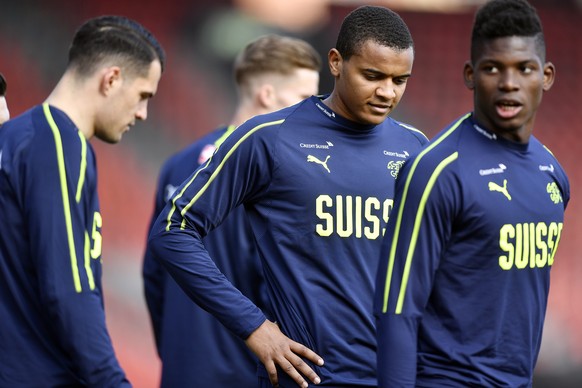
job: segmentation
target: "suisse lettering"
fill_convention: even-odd
[[[347,196],[337,195],[333,197],[329,195],[319,195],[316,200],[316,215],[322,221],[316,225],[316,232],[319,236],[328,237],[335,233],[341,237],[346,238],[354,236],[358,238],[364,237],[371,240],[375,240],[379,237],[384,235],[386,223],[393,205],[393,199],[386,199],[382,201],[374,197],[364,198],[360,196]]]
[[[531,268],[540,268],[553,265],[555,255],[561,235],[563,227],[563,223],[559,223],[553,222],[549,224],[541,222],[537,223],[504,224],[500,230],[500,234],[499,247],[507,254],[499,256],[499,264],[502,269],[507,270],[514,268],[520,269]]]

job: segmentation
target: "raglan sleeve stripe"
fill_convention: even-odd
[[[424,190],[417,210],[410,240],[407,250],[406,258],[397,305],[396,304],[395,314],[401,314],[403,308],[410,271],[414,254],[423,217],[426,206],[427,200],[431,193],[436,181],[441,173],[447,166],[458,158],[458,153],[454,151],[454,153],[445,158],[442,162],[440,162],[430,177]],[[399,229],[400,225],[395,227]]]
[[[268,188],[271,182],[280,125],[284,120],[265,122],[248,122],[232,133],[205,164],[201,166],[181,184],[152,227],[148,240],[148,250],[165,268],[192,300],[215,317],[236,335],[244,339],[267,319],[262,311],[236,289],[217,267],[203,243],[203,238],[223,221],[233,209],[243,203],[249,203]],[[273,131],[262,132],[268,128]]]
[[[78,135],[80,139],[81,145],[81,158],[79,172],[79,176],[77,185],[77,189],[75,198],[77,203],[79,203],[81,199],[82,190],[84,183],[87,166],[87,141],[82,133],[78,130]]]
[[[53,118],[48,103],[43,103],[43,111],[51,129],[55,143],[61,193],[63,207],[70,261],[75,290],[78,293],[82,292],[82,288],[78,266],[78,261],[75,244],[69,198],[69,192],[67,184],[66,169],[62,141],[59,129]],[[88,278],[93,279],[90,267],[88,270]]]
[[[391,216],[390,222],[394,222],[393,232],[390,245],[385,280],[383,287],[382,312],[387,314],[391,287],[394,274],[394,268],[396,257],[396,253],[401,240],[400,236],[403,217],[403,213],[409,200],[409,192],[411,183],[419,164],[426,154],[430,152],[440,144],[458,128],[464,120],[466,120],[470,115],[469,113],[461,118],[455,123],[440,137],[431,143],[424,149],[413,159],[405,177],[405,181],[400,201],[396,209],[397,214],[394,220]],[[409,249],[415,247],[409,247],[407,252],[410,257],[406,259],[406,265],[409,271],[413,252]],[[422,198],[427,198],[430,192],[426,192],[426,187]],[[416,236],[420,226],[415,224]],[[404,291],[406,286],[400,290],[399,297]],[[407,282],[409,272],[405,272]],[[417,217],[421,217],[422,214],[417,213]],[[413,204],[412,206],[418,206],[421,204]],[[418,209],[418,207],[413,207],[413,209]],[[392,227],[387,230],[391,231]]]
[[[186,220],[185,215],[189,210],[206,191],[215,180],[222,170],[225,164],[237,150],[242,143],[255,133],[260,130],[267,127],[280,124],[285,120],[278,120],[276,121],[264,123],[257,126],[250,130],[239,139],[236,142],[229,150],[212,173],[210,177],[207,181],[192,197],[180,211],[180,218],[178,223],[181,229],[185,229]],[[182,198],[190,186],[199,175],[201,171],[205,170],[212,161],[214,155],[204,164],[204,166],[198,169],[181,189],[177,195],[172,198],[171,203],[171,208],[166,219],[166,231],[170,231],[172,224],[172,219],[178,207],[176,203]]]

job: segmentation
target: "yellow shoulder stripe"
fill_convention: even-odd
[[[414,132],[416,132],[420,134],[425,138],[428,140],[428,138],[423,132],[416,128],[410,125],[403,123],[399,122],[400,125]]]
[[[394,230],[387,269],[383,302],[383,313],[387,313],[387,308],[396,252],[398,239],[403,215],[403,210],[405,206],[412,177],[422,157],[433,149],[458,128],[463,121],[470,116],[470,112],[461,118],[442,136],[426,147],[414,160],[406,180],[396,220],[396,226]],[[424,201],[417,212],[413,233],[405,265],[405,272],[403,276],[396,314],[400,314],[402,309],[402,304],[408,279],[412,256],[415,247],[418,230],[420,223],[419,217],[422,216],[421,207],[423,211],[431,188],[426,187],[422,197]],[[440,170],[433,172],[431,177],[432,185],[444,167],[457,158],[458,154],[454,153],[439,164]]]
[[[227,129],[223,135],[220,138],[215,141],[214,145],[218,148],[226,139],[236,128],[236,126],[234,125],[229,125]]]
[[[286,120],[282,119],[276,121],[264,123],[257,126],[252,129],[239,139],[227,153],[216,169],[206,183],[180,212],[181,216],[182,216],[181,229],[185,228],[185,220],[184,216],[193,205],[204,193],[220,172],[226,162],[231,156],[246,139],[259,130],[263,128],[281,124]],[[200,171],[204,170],[209,164],[213,156],[211,156],[206,165],[198,170],[197,171],[182,189],[172,200],[172,207],[167,217],[166,231],[170,231],[171,222],[171,218],[176,210],[176,201],[180,198],[195,179]]]
[[[66,170],[61,136],[58,128],[52,116],[48,103],[43,103],[43,111],[54,136],[55,142],[60,183],[64,214],[71,266],[75,289],[78,293],[82,292],[82,288],[77,263],[77,259],[73,231],[72,220],[70,208],[68,188],[66,178]],[[93,276],[90,268],[85,267],[88,272],[88,278],[92,280]]]
[[[85,176],[87,163],[86,156],[87,150],[87,146],[85,136],[78,130],[78,134],[81,141],[81,159],[79,173],[79,178],[77,186],[76,198],[76,202],[79,203],[81,198],[81,194]]]

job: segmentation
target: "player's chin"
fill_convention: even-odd
[[[507,132],[512,132],[517,131],[527,125],[528,120],[523,117],[517,117],[509,118],[495,117],[494,123],[495,127],[502,131]]]
[[[113,133],[114,138],[112,139],[112,143],[116,143],[121,141],[124,135],[125,134],[130,131],[131,126],[129,125],[127,126],[126,126],[114,134]]]
[[[100,140],[109,144],[115,144],[121,141],[124,132],[118,132],[120,133],[110,134],[97,134],[96,137],[100,139]]]
[[[390,112],[388,112],[380,114],[378,113],[370,113],[366,115],[361,118],[363,124],[374,125],[378,125],[382,123],[388,116]]]

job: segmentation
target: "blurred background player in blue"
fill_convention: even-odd
[[[46,101],[4,124],[0,131],[0,260],[0,317],[0,387],[77,386],[100,387],[130,386],[116,358],[106,325],[101,284],[102,264],[102,220],[97,192],[97,176],[95,155],[89,140],[94,137],[109,143],[116,143],[137,120],[146,120],[148,100],[156,93],[165,60],[165,54],[157,41],[143,26],[132,20],[118,16],[104,16],[88,20],[76,31],[70,48],[67,68]]]
[[[564,171],[552,153],[532,135],[536,115],[544,93],[552,87],[555,74],[554,64],[547,62],[544,34],[537,12],[526,0],[492,0],[478,10],[473,23],[470,59],[464,66],[465,85],[473,92],[474,111],[458,119],[436,136],[425,149],[406,164],[397,183],[395,206],[388,225],[380,261],[375,302],[378,331],[378,366],[380,387],[456,387],[477,386],[531,387],[541,342],[550,284],[550,273],[563,228],[564,212],[570,197],[569,181]]]
[[[5,122],[9,120],[10,116],[6,98],[7,84],[7,83],[3,75],[0,72],[0,126]]]
[[[383,232],[392,204],[394,181],[407,156],[419,150],[428,140],[421,132],[388,116],[398,105],[411,75],[414,56],[413,41],[407,26],[397,13],[383,7],[364,6],[354,10],[343,20],[335,47],[328,52],[328,64],[335,81],[333,93],[323,96],[313,96],[285,109],[249,119],[229,135],[211,158],[180,186],[153,226],[149,241],[151,250],[191,298],[216,317],[235,334],[243,339],[260,360],[259,369],[260,386],[306,387],[309,382],[337,387],[376,387],[376,341],[372,304],[374,283]],[[273,320],[234,287],[216,267],[201,239],[242,203],[245,208],[259,251]]]
[[[158,353],[162,362],[161,387],[256,387],[258,380],[256,373],[257,360],[242,340],[231,333],[214,317],[191,301],[147,248],[143,265],[144,288],[147,304],[154,332]],[[321,67],[321,57],[309,43],[299,39],[271,34],[259,37],[251,42],[238,54],[233,67],[238,96],[237,108],[228,126],[222,127],[208,134],[166,161],[161,170],[158,182],[152,224],[169,201],[176,188],[194,172],[198,166],[205,162],[236,127],[253,116],[277,110],[294,104],[318,92],[319,74]],[[244,294],[264,310],[268,311],[262,271],[252,235],[243,208],[239,207],[232,212],[222,225],[208,234],[203,240],[206,248],[223,274]]]

